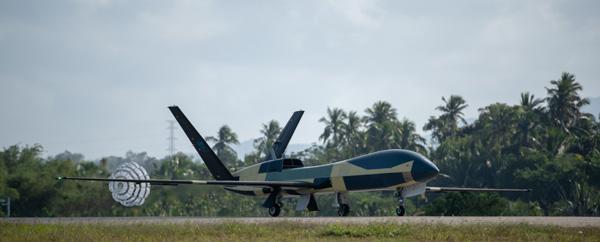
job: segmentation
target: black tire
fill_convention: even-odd
[[[343,217],[348,216],[350,209],[349,205],[345,204],[341,204],[338,209],[338,215]]]
[[[405,210],[404,206],[398,206],[400,207],[396,208],[396,215],[399,216],[404,216],[405,214]]]
[[[281,208],[280,205],[276,204],[275,204],[270,208],[269,207],[268,212],[271,217],[275,217],[279,216],[280,212],[281,212]]]

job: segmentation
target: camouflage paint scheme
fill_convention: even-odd
[[[247,167],[233,173],[233,176],[238,177],[240,181],[302,181],[314,183],[316,188],[283,189],[283,195],[299,195],[317,193],[323,193],[357,191],[390,190],[397,190],[417,184],[426,182],[438,174],[439,170],[433,163],[420,154],[406,150],[395,149],[377,152],[338,162],[316,166],[290,168],[266,172],[269,166],[279,167],[279,163],[286,162],[299,162],[299,160],[291,159],[282,159],[267,161]],[[242,186],[230,186],[225,189],[245,195],[268,195],[272,189]]]
[[[203,160],[207,168],[216,180],[175,180],[128,177],[123,178],[115,177],[104,178],[84,177],[58,177],[59,180],[71,180],[104,181],[130,184],[135,187],[143,183],[148,183],[154,185],[174,185],[185,184],[208,185],[222,185],[227,190],[245,195],[258,196],[269,195],[262,206],[269,209],[270,216],[278,216],[281,210],[279,199],[284,196],[299,196],[296,210],[319,211],[318,206],[313,194],[336,193],[336,199],[338,203],[338,216],[348,216],[349,208],[344,195],[349,191],[397,190],[399,206],[396,210],[396,215],[404,216],[403,198],[424,194],[426,191],[435,192],[460,191],[479,192],[498,192],[528,191],[529,189],[460,188],[452,187],[427,187],[426,183],[438,175],[439,171],[436,165],[420,154],[407,150],[395,149],[376,152],[338,162],[316,166],[304,167],[301,160],[284,158],[284,152],[304,111],[295,111],[264,159],[264,162],[247,167],[233,173],[225,166],[183,113],[176,105],[169,108],[194,147]],[[138,199],[137,194],[131,198]]]

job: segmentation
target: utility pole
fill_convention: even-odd
[[[168,138],[169,142],[169,146],[168,150],[171,158],[172,160],[175,152],[175,149],[174,142],[176,138],[174,136],[175,125],[175,121],[173,120],[168,120],[169,126],[168,128],[169,132],[169,136]]]
[[[168,128],[169,132],[169,136],[168,138],[169,142],[169,146],[168,149],[171,161],[171,165],[173,173],[171,174],[171,178],[174,178],[175,171],[177,170],[179,161],[177,157],[175,157],[175,147],[174,140],[175,142],[174,130],[176,129],[174,120],[166,120],[169,124]]]

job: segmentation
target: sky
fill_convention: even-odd
[[[129,150],[161,157],[168,154],[168,120],[173,119],[166,106],[179,105],[202,135],[214,135],[222,124],[228,124],[243,141],[258,137],[260,126],[273,118],[283,124],[295,110],[305,110],[305,114],[291,143],[315,143],[324,126],[318,121],[330,106],[361,112],[378,100],[389,101],[401,116],[414,121],[420,130],[430,116],[439,114],[433,109],[442,103],[441,96],[462,95],[469,105],[465,112],[466,117],[477,117],[479,108],[495,102],[517,104],[521,92],[528,91],[539,97],[544,97],[550,80],[558,79],[564,70],[573,73],[584,88],[582,96],[600,97],[600,1],[359,1],[156,1],[90,0],[50,1],[2,0],[0,7],[0,146],[42,144],[48,157],[67,150],[95,159],[111,155],[123,155]],[[178,151],[194,153],[181,130],[177,129],[175,146]]]

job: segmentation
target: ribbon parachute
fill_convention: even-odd
[[[128,182],[114,181],[109,183],[109,189],[112,193],[113,199],[118,202],[127,207],[137,206],[141,206],[150,193],[150,184],[146,182],[139,183],[133,182]],[[127,162],[120,165],[109,178],[116,179],[148,180],[149,176],[144,168],[135,162]]]

